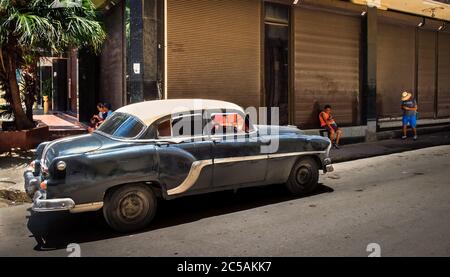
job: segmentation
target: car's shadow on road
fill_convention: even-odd
[[[159,229],[196,221],[205,218],[217,216],[293,200],[304,199],[311,196],[333,192],[334,190],[321,184],[314,193],[300,197],[295,197],[289,194],[283,186],[278,185],[241,189],[236,193],[229,191],[194,196],[167,201],[160,201],[157,214],[150,227],[138,233],[143,233]],[[108,227],[102,216],[101,212],[72,215],[64,212],[39,214],[33,213],[28,217],[28,227],[37,243],[33,250],[40,251],[48,251],[66,248],[69,243],[81,243],[97,241],[129,235],[115,232]]]

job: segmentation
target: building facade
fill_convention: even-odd
[[[413,92],[420,105],[420,118],[430,120],[450,117],[450,27],[445,19],[440,19],[434,14],[418,14],[402,11],[393,11],[383,6],[363,5],[357,1],[314,0],[276,0],[272,1],[252,0],[115,0],[113,1],[96,1],[103,12],[104,24],[109,36],[96,63],[88,57],[89,67],[80,62],[79,84],[96,95],[89,100],[80,91],[80,102],[98,100],[109,102],[116,108],[130,103],[163,98],[201,98],[231,101],[245,107],[280,107],[280,124],[294,124],[305,130],[319,128],[318,115],[325,104],[333,105],[338,122],[344,126],[369,126],[375,133],[382,122],[396,120],[401,115],[399,95],[406,90]],[[92,90],[92,83],[97,80],[96,88]]]

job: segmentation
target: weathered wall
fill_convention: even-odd
[[[244,107],[260,105],[261,82],[261,0],[199,0],[195,1],[187,0],[168,0],[168,98],[200,98],[224,100],[234,102]]]
[[[360,87],[360,55],[361,23],[360,18],[351,16],[301,8],[296,8],[294,13],[295,45],[294,74],[295,94],[295,123],[302,128],[316,128],[320,126],[318,116],[324,105],[329,104],[333,106],[335,116],[341,125],[354,125],[358,119],[358,114]]]
[[[100,59],[100,86],[99,101],[110,103],[113,107],[113,109],[118,109],[124,105],[124,80],[125,76],[124,67],[125,58],[124,53],[124,18],[123,1],[109,10],[105,16],[104,24],[107,32],[107,38],[104,44],[102,53]]]

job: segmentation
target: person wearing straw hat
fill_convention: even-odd
[[[416,126],[417,128],[417,114],[418,106],[412,94],[406,91],[402,93],[401,100],[401,108],[403,112],[403,117],[402,121],[403,125],[403,135],[402,139],[405,140],[407,139],[407,131],[408,125],[412,128],[414,135],[414,140],[418,139]]]

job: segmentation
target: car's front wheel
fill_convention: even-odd
[[[120,232],[131,232],[139,230],[149,225],[155,215],[157,206],[157,199],[152,189],[144,185],[125,185],[106,194],[104,203],[103,212],[106,222],[114,229]]]
[[[295,195],[303,195],[309,193],[313,191],[317,188],[318,184],[319,176],[319,168],[317,163],[314,159],[310,157],[306,157],[298,160],[292,169],[286,186],[291,193]]]

